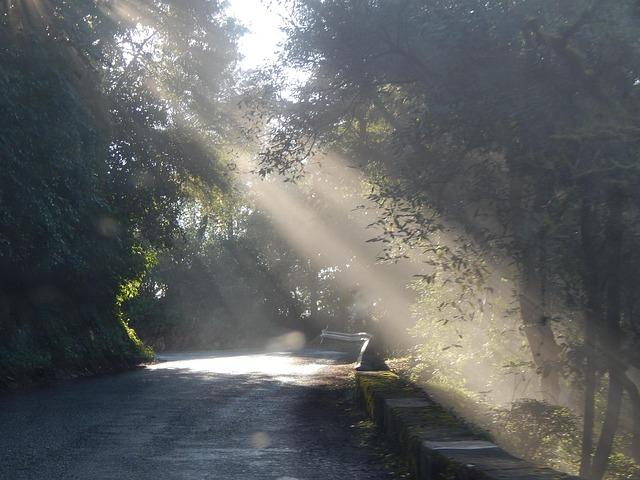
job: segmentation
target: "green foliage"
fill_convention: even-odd
[[[313,152],[324,148],[338,149],[367,167],[371,174],[371,200],[377,204],[384,258],[395,261],[416,254],[425,264],[418,291],[416,336],[422,361],[458,385],[482,388],[481,382],[505,391],[500,375],[526,384],[537,374],[535,385],[523,393],[578,410],[576,395],[585,395],[587,403],[596,397],[582,391],[581,382],[592,384],[593,371],[586,364],[623,376],[630,365],[637,366],[638,250],[640,218],[638,144],[640,55],[638,2],[597,0],[554,1],[400,0],[387,2],[330,0],[294,2],[284,62],[312,71],[307,84],[295,90],[295,101],[282,102],[270,126],[271,141],[262,154],[262,172],[278,171],[299,178]],[[617,418],[607,420],[608,428],[587,424],[585,430],[600,433],[599,447],[586,446],[582,467],[596,466],[594,476],[598,480],[606,470]],[[640,460],[640,419],[622,424],[622,434],[634,429],[636,460]],[[615,401],[601,409],[616,417]],[[628,381],[625,388],[637,394],[638,386]],[[478,380],[486,369],[492,373]]]
[[[504,429],[504,436],[513,450],[533,461],[544,463],[552,462],[553,467],[575,471],[579,460],[580,444],[580,438],[577,418],[567,407],[561,407],[530,399],[525,399],[516,402],[507,410],[500,412],[497,419],[499,426]]]
[[[285,275],[290,266],[273,264],[264,251],[274,252],[279,246],[260,214],[230,197],[221,198],[214,196],[214,202],[190,204],[183,218],[183,232],[173,240],[172,248],[159,252],[157,260],[142,282],[135,285],[141,294],[130,296],[124,303],[124,308],[134,327],[144,339],[160,349],[200,349],[263,344],[268,337],[275,335],[287,327],[302,328],[300,318],[303,307],[302,303],[292,296]]]
[[[232,123],[222,124],[223,98],[229,89],[236,53],[237,26],[220,15],[222,6],[216,1],[182,2],[138,2],[125,10],[94,0],[33,2],[9,0],[0,5],[0,111],[0,154],[3,164],[0,189],[0,383],[12,383],[49,375],[54,371],[89,372],[113,366],[125,366],[150,358],[151,352],[139,340],[122,311],[122,304],[137,295],[155,249],[165,247],[178,231],[181,206],[189,194],[184,184],[196,181],[208,186],[225,184],[224,171],[213,144]],[[197,115],[208,115],[209,123],[191,121]]]
[[[618,452],[616,452],[610,457],[609,476],[616,479],[623,480],[638,480],[640,477],[640,466],[628,456]]]

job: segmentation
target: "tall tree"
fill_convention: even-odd
[[[558,304],[565,302],[557,292],[577,288],[586,324],[582,349],[575,338],[576,352],[581,351],[586,377],[583,473],[597,480],[604,475],[613,445],[623,388],[635,399],[638,389],[623,373],[634,359],[620,332],[624,327],[628,340],[636,338],[635,317],[620,306],[636,298],[621,282],[638,259],[632,252],[637,205],[631,199],[637,185],[638,41],[638,15],[635,1],[609,2],[605,0],[543,1],[398,0],[386,2],[296,1],[285,59],[292,66],[303,66],[312,72],[308,83],[296,91],[296,101],[283,105],[273,126],[271,145],[263,152],[263,171],[303,171],[305,158],[318,146],[344,149],[368,162],[381,164],[392,180],[375,198],[383,207],[387,236],[438,253],[434,267],[465,282],[472,255],[456,255],[456,250],[437,240],[444,224],[454,224],[486,258],[509,257],[517,267],[516,293],[522,325],[547,401],[560,401],[564,352],[570,345],[560,345],[552,324]],[[596,450],[592,459],[594,369],[605,369],[609,379],[607,407]]]

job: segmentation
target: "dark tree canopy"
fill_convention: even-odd
[[[4,378],[21,373],[13,370],[21,365],[34,373],[52,365],[73,367],[88,356],[97,368],[104,357],[126,362],[146,354],[119,309],[124,298],[134,294],[131,283],[148,268],[152,249],[167,247],[179,229],[180,210],[188,197],[187,184],[226,189],[225,168],[213,144],[230,128],[230,122],[223,122],[225,99],[231,92],[238,26],[221,16],[221,4],[212,1],[184,2],[130,2],[58,1],[26,2],[6,0],[0,6],[0,82],[2,86],[0,132],[3,173],[0,179],[0,303],[2,312],[0,353]],[[21,356],[33,356],[33,365],[25,365]]]

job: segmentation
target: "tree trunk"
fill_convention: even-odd
[[[624,390],[628,393],[632,407],[633,424],[632,427],[632,436],[631,453],[632,457],[636,463],[640,463],[640,393],[635,383],[630,378],[625,375],[621,376],[621,378]]]
[[[518,299],[524,331],[531,351],[534,362],[540,375],[540,385],[544,400],[556,404],[560,396],[560,379],[559,364],[561,349],[557,343],[544,307],[546,279],[544,273],[544,265],[546,261],[544,248],[545,236],[541,226],[527,224],[527,215],[523,206],[524,181],[515,170],[510,179],[510,190],[509,199],[514,248],[519,268],[518,287]],[[541,194],[537,194],[534,206],[539,206]],[[530,232],[535,228],[533,236]]]
[[[585,186],[583,193],[583,203],[581,209],[581,239],[583,258],[587,276],[584,280],[586,297],[586,310],[584,314],[584,324],[585,374],[584,408],[580,471],[580,477],[591,478],[592,460],[594,441],[595,407],[595,397],[597,389],[596,364],[596,329],[598,321],[603,318],[600,304],[599,281],[599,274],[596,262],[597,254],[595,243],[596,239],[593,226],[594,214],[590,198],[589,186]]]
[[[311,261],[308,262],[309,272],[308,277],[309,299],[309,310],[310,314],[309,317],[312,323],[318,323],[316,326],[320,326],[319,323],[319,311],[318,307],[319,299],[319,282],[318,273],[315,268]]]
[[[621,336],[620,318],[621,314],[620,297],[620,273],[622,257],[623,223],[622,215],[624,204],[624,197],[620,191],[612,191],[608,196],[608,217],[605,232],[605,240],[608,251],[606,276],[607,280],[606,297],[606,329],[600,334],[607,359],[609,376],[609,385],[605,418],[592,465],[591,476],[592,480],[600,480],[604,475],[608,466],[619,419],[622,402],[623,390],[622,377],[624,373],[624,368],[615,356],[620,348]]]
[[[621,382],[618,373],[614,367],[609,370],[609,385],[607,399],[607,407],[601,433],[593,460],[591,471],[591,480],[601,480],[605,473],[609,463],[609,457],[612,450],[615,434],[617,430],[622,401],[622,395],[623,391]]]
[[[540,375],[541,388],[544,400],[553,403],[558,403],[560,395],[560,387],[559,358],[561,349],[557,344],[548,318],[545,314],[541,299],[542,293],[542,281],[534,268],[529,265],[523,265],[519,280],[519,292],[518,297],[524,330],[535,364]]]
[[[586,356],[585,375],[585,389],[584,408],[583,425],[580,466],[579,475],[584,478],[591,478],[592,458],[594,436],[593,432],[595,420],[595,397],[597,386],[595,359],[592,352],[587,352]]]

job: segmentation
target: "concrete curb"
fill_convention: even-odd
[[[413,476],[421,480],[579,480],[579,478],[547,468],[541,468],[513,456],[489,441],[487,437],[477,432],[444,408],[431,400],[425,393],[403,381],[392,372],[356,372],[357,398],[368,414],[389,439],[405,459]]]

